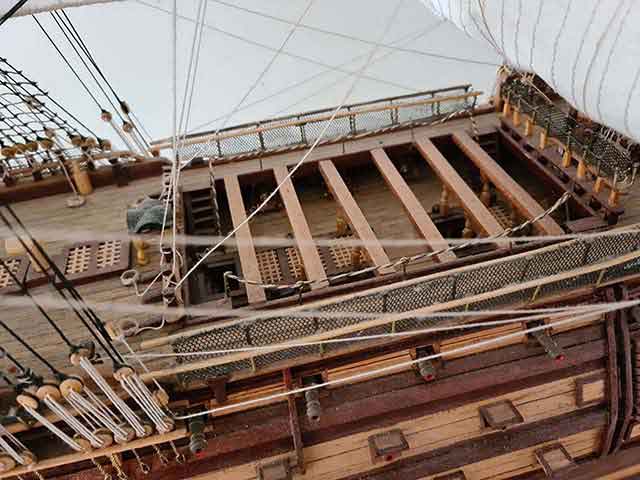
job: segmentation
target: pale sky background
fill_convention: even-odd
[[[68,13],[89,48],[120,96],[126,100],[154,138],[168,136],[171,130],[171,15],[134,0],[70,9]],[[229,113],[241,99],[275,53],[252,43],[257,42],[277,49],[289,33],[292,25],[256,15],[208,0],[206,23],[237,37],[205,29],[190,126],[196,127]],[[0,28],[0,54],[23,71],[100,135],[115,140],[115,135],[99,118],[97,108],[39,29],[31,17],[11,19]],[[254,102],[283,89],[283,94],[239,112],[229,121],[229,125],[313,109],[330,107],[339,103],[354,78],[343,72],[330,72],[328,68],[282,53],[245,103]],[[497,67],[471,64],[380,48],[376,56],[377,61],[367,69],[366,74],[381,80],[361,79],[349,102],[360,101],[471,82],[476,89],[491,92]],[[383,42],[388,44],[404,40],[396,45],[421,51],[499,63],[497,55],[487,46],[468,37],[451,24],[443,22],[430,32],[425,32],[440,22],[419,0],[404,0],[397,18]],[[397,3],[393,0],[316,0],[301,23],[377,42]],[[372,45],[298,27],[283,51],[329,65],[357,71],[371,51]],[[295,22],[308,5],[307,0],[224,0],[231,4]],[[181,103],[195,23],[178,19],[178,70],[179,98]],[[49,15],[40,13],[39,18],[104,106],[108,106]],[[198,0],[178,0],[179,14],[195,19]],[[145,0],[149,5],[171,10],[171,0]],[[298,87],[288,87],[323,72],[327,72]],[[218,122],[204,128],[212,129],[222,125]],[[0,0],[11,5],[15,0]]]

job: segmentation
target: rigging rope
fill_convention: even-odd
[[[94,102],[100,111],[104,110],[103,109],[94,94],[93,94],[66,57],[46,30],[34,14],[32,17],[48,40],[55,49],[77,79],[79,81],[83,88]]]
[[[294,89],[310,82],[329,73],[335,72],[342,73],[344,68],[360,60],[365,59],[367,54],[360,54],[332,68],[325,68],[321,71],[303,79],[278,90],[266,96],[246,104],[238,109],[236,113],[243,111],[272,99],[284,93],[289,93]],[[441,20],[424,29],[414,31],[394,41],[389,45],[404,45],[412,42],[429,34],[445,23]],[[326,85],[322,88],[290,105],[284,109],[280,109],[275,115],[288,110],[301,103],[312,98],[321,93],[329,90],[342,81],[353,76],[357,72],[353,72],[344,75],[341,79]],[[195,126],[189,133],[200,130],[224,119],[231,113],[228,112],[223,115],[199,125]],[[372,65],[381,61],[397,53],[392,50],[377,58],[372,61]]]
[[[300,28],[306,29],[312,31],[373,46],[376,46],[393,49],[402,52],[449,60],[467,62],[472,64],[489,65],[496,67],[500,65],[496,63],[488,61],[483,61],[472,59],[462,59],[457,57],[429,52],[413,49],[398,47],[382,43],[381,41],[372,41],[359,37],[343,33],[325,29],[305,24],[300,24]],[[284,18],[257,11],[221,0],[209,0],[209,1],[223,5],[227,7],[286,24],[292,25],[294,23]]]
[[[237,231],[245,225],[263,209],[279,191],[283,184],[291,178],[313,151],[323,137],[338,113],[354,90],[364,72],[368,67],[379,47],[375,46],[371,51],[367,59],[344,96],[339,106],[334,109],[333,113],[310,148],[300,160],[288,173],[285,177],[265,199],[260,205],[226,236],[224,240],[220,242],[203,254],[200,259],[180,280],[175,286],[176,290],[202,263],[228,239],[232,237]],[[387,24],[381,37],[382,39],[386,36],[398,13],[403,0],[400,0]]]

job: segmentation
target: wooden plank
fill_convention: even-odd
[[[438,250],[446,246],[443,237],[415,195],[395,167],[383,149],[373,149],[371,154],[375,164],[391,190],[400,201],[410,218],[415,227],[425,240],[430,241],[436,241],[435,245],[428,245],[431,251]],[[458,257],[450,251],[434,256],[439,262],[443,262],[456,259]]]
[[[532,219],[545,211],[532,196],[500,167],[482,148],[479,144],[463,131],[453,133],[453,140],[466,155],[509,201],[527,219]],[[563,235],[564,231],[550,216],[546,216],[533,226],[542,233],[550,235]]]
[[[340,205],[345,214],[350,225],[360,240],[365,243],[365,248],[372,262],[376,265],[382,265],[389,262],[389,258],[376,237],[370,225],[341,177],[334,164],[331,160],[325,160],[318,163],[320,171],[327,185],[333,196]],[[391,273],[395,271],[392,267],[379,270],[380,274]]]
[[[282,185],[280,189],[280,195],[283,201],[292,230],[295,237],[305,270],[308,279],[317,281],[326,278],[326,274],[324,269],[317,249],[314,243],[310,229],[291,179],[287,179],[288,170],[285,166],[273,168],[274,175],[277,183]],[[323,288],[325,285],[319,283],[312,285],[312,288]]]
[[[426,137],[415,142],[416,146],[418,150],[440,179],[452,195],[456,197],[465,211],[469,216],[474,226],[487,235],[492,236],[501,234],[504,230],[497,220],[467,184],[459,175],[433,143]]]
[[[236,237],[238,241],[238,250],[244,278],[254,280],[262,281],[257,259],[256,252],[250,230],[249,225],[245,223],[236,233]],[[234,228],[247,219],[246,212],[237,176],[227,176],[223,178],[230,211]],[[254,303],[266,301],[266,296],[264,290],[258,286],[246,285],[247,295],[249,303]]]

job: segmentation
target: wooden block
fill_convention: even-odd
[[[400,457],[402,452],[409,449],[408,443],[402,431],[398,429],[392,430],[376,434],[369,437],[368,441],[371,458],[372,463],[390,462]]]
[[[506,429],[507,427],[515,425],[524,421],[522,416],[510,400],[504,400],[492,404],[483,406],[479,408],[479,412],[486,426],[496,429]]]
[[[291,480],[292,476],[288,458],[283,458],[267,464],[258,465],[257,470],[257,476],[258,480]]]
[[[331,160],[325,160],[318,163],[320,171],[327,185],[333,196],[344,212],[352,229],[356,234],[365,244],[365,248],[372,262],[376,265],[382,265],[389,262],[389,258],[374,233],[370,225],[341,177],[334,164]],[[379,270],[381,274],[391,273],[396,270],[391,267]]]
[[[467,156],[525,218],[531,219],[544,212],[544,210],[533,197],[498,165],[466,132],[455,132],[452,139]],[[538,231],[550,235],[563,235],[564,231],[549,215],[536,223],[535,227]]]
[[[467,480],[467,478],[462,470],[458,470],[460,471],[453,472],[445,475],[434,477],[433,480]]]
[[[580,407],[597,404],[606,401],[606,391],[605,378],[601,375],[598,374],[593,376],[580,378],[576,380],[576,404]]]
[[[556,475],[560,472],[573,467],[575,464],[569,453],[560,443],[556,443],[537,450],[535,452],[536,458],[548,477],[552,477]]]
[[[291,179],[286,179],[288,172],[285,166],[273,168],[273,170],[276,181],[279,184],[283,183],[280,189],[280,195],[283,201],[291,227],[293,231],[304,266],[307,278],[311,280],[320,280],[327,277],[319,255],[318,250],[313,242],[313,237]],[[311,288],[321,288],[326,285],[320,284],[315,284]]]
[[[255,249],[250,229],[248,224],[245,224],[236,231],[236,237],[238,241],[238,249],[243,276],[245,278],[262,282]],[[247,216],[237,176],[228,176],[223,178],[230,211],[234,227],[237,227],[245,221]],[[246,285],[247,295],[249,303],[254,303],[266,301],[266,295],[264,289],[258,286],[250,285]]]
[[[415,227],[424,239],[428,240],[436,241],[435,245],[429,245],[430,251],[439,250],[446,247],[443,237],[413,192],[404,180],[383,149],[376,149],[371,151],[374,162],[389,187],[394,194],[400,201]],[[440,254],[435,257],[440,262],[454,260],[458,257],[450,251],[445,253]]]

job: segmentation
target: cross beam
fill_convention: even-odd
[[[280,195],[283,201],[286,211],[302,260],[305,270],[308,279],[317,281],[326,278],[326,274],[317,248],[314,243],[311,232],[291,179],[287,179],[288,172],[286,167],[282,166],[273,168],[274,175],[277,183],[283,185],[280,189]],[[316,283],[311,288],[322,288],[324,284]]]
[[[370,259],[376,265],[382,265],[389,262],[389,258],[383,248],[380,244],[371,227],[336,168],[334,164],[330,159],[318,162],[320,171],[331,193],[342,209],[351,227],[358,237],[362,241]],[[391,267],[378,271],[382,274],[391,273],[396,271]]]
[[[380,148],[370,151],[374,162],[390,189],[402,204],[410,219],[417,230],[425,240],[436,243],[434,244],[430,243],[428,248],[432,251],[437,250],[447,246],[440,232],[422,205],[389,158],[384,150]],[[457,258],[453,252],[450,251],[434,256],[440,262],[444,262],[454,260]]]
[[[483,150],[481,146],[464,131],[460,131],[453,134],[453,140],[456,144],[475,165],[482,172],[520,213],[525,219],[531,219],[543,213],[544,209],[539,205],[537,201]],[[536,222],[534,226],[540,233],[550,235],[563,235],[564,231],[549,215]]]
[[[245,224],[236,231],[237,246],[244,278],[252,280],[262,281],[255,249],[250,229],[248,224]],[[247,217],[239,183],[237,176],[225,176],[224,183],[233,225],[237,227],[245,221]],[[256,303],[266,301],[266,296],[264,291],[261,287],[247,284],[246,289],[249,303]]]
[[[417,149],[446,187],[457,199],[475,227],[482,231],[485,234],[492,236],[501,234],[504,230],[493,215],[446,159],[429,138],[424,138],[415,142]]]

